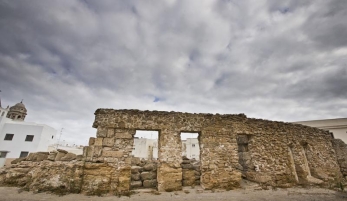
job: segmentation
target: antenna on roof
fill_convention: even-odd
[[[24,99],[22,99],[21,102],[22,103]]]
[[[58,149],[59,143],[61,138],[62,132],[64,128],[61,128],[60,134],[57,144],[56,149]]]

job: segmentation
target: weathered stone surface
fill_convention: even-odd
[[[155,179],[151,180],[144,180],[143,183],[143,187],[148,188],[153,188],[157,186],[157,180]]]
[[[69,152],[68,151],[61,149],[57,149],[58,152],[65,153],[65,154]]]
[[[134,166],[139,166],[141,163],[141,161],[139,157],[132,157],[131,160],[131,165]]]
[[[347,145],[340,139],[336,139],[332,140],[333,147],[335,151],[338,163],[340,167],[341,173],[344,175],[342,176],[347,176]]]
[[[130,183],[131,187],[131,189],[139,188],[142,187],[142,181],[131,181],[131,185]]]
[[[16,159],[12,161],[11,160],[11,164],[16,164],[22,161],[26,160],[26,158],[18,158]]]
[[[112,136],[111,138],[103,138],[103,146],[109,147],[113,147],[115,143],[115,140]]]
[[[61,157],[62,158],[67,154],[63,152],[58,152],[55,158],[55,161],[61,161]],[[47,158],[48,158],[48,157],[47,156]]]
[[[195,174],[195,170],[183,169],[182,172],[183,182],[183,186],[190,186],[195,185],[195,181],[196,179]]]
[[[180,168],[173,168],[168,165],[169,164],[162,163],[160,167],[158,167],[158,176],[157,174],[158,182],[158,190],[161,191],[175,191],[182,190],[182,169]]]
[[[140,173],[135,173],[137,174],[132,174],[131,177],[132,182],[133,181],[137,181],[141,180],[140,174],[141,175]]]
[[[83,157],[83,155],[76,155],[76,160],[78,161],[82,161]]]
[[[50,152],[47,159],[51,161],[54,161],[58,153],[57,151],[53,151],[51,152]]]
[[[132,166],[131,169],[131,173],[133,174],[137,173],[142,172],[142,170],[143,168],[139,166]]]
[[[152,172],[142,172],[141,175],[141,180],[149,180],[156,179],[156,174],[155,174]]]
[[[42,153],[38,152],[36,153],[31,153],[27,156],[26,160],[29,161],[39,162],[40,161],[47,160],[48,156],[48,152]]]
[[[102,154],[102,156],[109,157],[113,157],[118,158],[123,157],[123,151],[103,151]]]
[[[157,169],[157,165],[154,163],[149,163],[145,165],[144,164],[143,169],[146,171],[155,171]]]
[[[67,154],[63,156],[60,160],[63,161],[71,161],[76,159],[77,158],[76,154],[71,153],[67,153]]]
[[[95,143],[95,139],[97,138],[91,137],[89,139],[89,144],[88,142],[89,146],[93,146]]]

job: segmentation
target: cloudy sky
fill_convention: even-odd
[[[91,128],[94,118],[94,111],[99,108],[158,110],[211,113],[244,113],[249,117],[283,121],[295,121],[317,119],[347,117],[347,0],[286,0],[251,1],[221,0],[206,1],[196,0],[107,1],[75,0],[44,1],[34,0],[0,0],[0,85],[2,106],[13,105],[23,99],[28,111],[27,121],[43,123],[58,129],[64,127],[62,139],[76,143],[85,144],[90,136],[95,136],[95,129]]]

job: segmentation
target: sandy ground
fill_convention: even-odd
[[[106,196],[102,197],[92,196],[87,196],[79,194],[71,194],[63,196],[59,196],[45,193],[41,193],[33,194],[35,193],[25,191],[21,192],[16,187],[0,187],[0,200],[3,201],[65,201],[109,201],[113,200],[136,201],[153,201],[174,200],[181,201],[185,200],[194,201],[200,200],[202,201],[221,200],[244,201],[287,201],[338,201],[342,200],[347,201],[347,193],[333,191],[333,190],[314,188],[295,188],[271,190],[262,190],[255,188],[246,188],[229,191],[217,191],[213,192],[196,188],[186,188],[182,191],[176,192],[167,192],[156,195],[148,191],[140,191],[129,197],[124,196],[120,197],[114,196]]]

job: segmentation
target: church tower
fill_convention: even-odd
[[[27,114],[27,109],[26,109],[24,104],[22,102],[21,100],[21,102],[14,105],[15,106],[10,107],[9,112],[7,114],[7,118],[9,118],[15,120],[24,121],[25,118]]]

